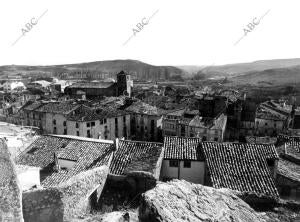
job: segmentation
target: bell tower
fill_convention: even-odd
[[[123,71],[121,71],[121,72],[117,74],[117,96],[119,96],[123,95],[131,97],[131,93],[132,81],[131,82],[130,74],[126,73]]]

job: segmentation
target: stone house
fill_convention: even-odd
[[[67,131],[68,135],[80,136],[92,138],[104,139],[113,140],[116,138],[130,138],[130,115],[128,112],[121,110],[109,108],[91,108],[83,105],[77,109],[72,111],[67,117]]]
[[[153,141],[160,141],[162,138],[162,111],[156,107],[150,105],[140,101],[134,103],[125,109],[126,111],[130,113],[130,117],[131,121],[130,123],[131,127],[131,133],[132,139],[138,140]]]
[[[279,158],[274,145],[262,144],[227,143],[209,142],[202,142],[197,138],[171,137],[165,137],[164,144],[164,157],[161,176],[162,180],[177,179],[184,179],[196,183],[217,188],[227,188],[244,193],[254,194],[260,196],[275,198],[279,197],[275,184],[274,178],[276,177],[277,165]]]
[[[182,110],[178,110],[164,115],[163,122],[163,132],[165,136],[173,136],[194,137],[201,138],[201,140],[206,141],[216,141],[220,142],[224,141],[227,122],[227,116],[222,113],[213,118],[200,116],[197,110],[192,111]]]
[[[282,146],[277,146],[280,153],[280,159],[278,165],[278,173],[276,179],[276,184],[280,194],[281,198],[299,201],[300,199],[300,143],[298,137],[292,137],[284,136],[288,141],[284,142]],[[280,139],[282,139],[282,135],[281,137]]]

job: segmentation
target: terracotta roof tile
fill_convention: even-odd
[[[300,165],[294,163],[283,159],[280,159],[278,163],[278,173],[285,177],[290,178],[292,180],[296,181],[300,183]]]
[[[218,188],[228,188],[244,192],[252,192],[260,195],[261,194],[269,195],[278,198],[278,193],[274,181],[270,173],[267,163],[267,159],[279,159],[279,158],[274,145],[256,144],[230,143],[202,142],[200,138],[171,137],[165,137],[164,144],[164,159],[172,159],[201,161],[205,161],[207,164],[213,187]]]
[[[35,110],[41,112],[58,113],[65,114],[73,110],[77,107],[79,107],[79,105],[75,102],[71,102],[68,101],[64,102],[50,102],[42,106]]]
[[[200,138],[196,138],[176,137],[165,137],[164,140],[164,159],[170,159],[191,160],[204,160],[204,155],[200,145],[201,140]]]
[[[278,198],[279,195],[267,164],[267,159],[279,159],[274,145],[243,144],[239,143],[225,143],[203,142],[202,147],[205,153],[205,157],[212,182],[214,188],[228,188],[244,192],[255,193],[259,195],[266,195]]]
[[[53,136],[47,135],[45,136],[41,136],[36,140],[23,152],[18,156],[17,164],[20,164],[38,167],[42,169],[49,169],[48,175],[43,180],[41,184],[46,187],[53,186],[57,186],[58,184],[83,171],[94,168],[99,166],[108,164],[111,155],[114,148],[114,144],[110,143],[82,140],[81,141],[79,136],[78,139],[60,136]],[[54,155],[60,158],[76,161],[75,165],[71,169],[67,170],[54,171],[53,167],[55,162]]]
[[[162,147],[163,145],[161,143],[134,141],[119,140],[119,146],[117,150],[114,155],[112,162],[110,166],[110,172],[113,174],[122,175],[128,172],[133,171],[145,171],[149,172],[154,173],[155,168],[160,155],[163,150]]]

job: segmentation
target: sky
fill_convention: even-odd
[[[300,58],[300,34],[299,27],[300,15],[299,10],[300,2],[296,0],[204,0],[127,0],[1,0],[0,5],[0,65],[46,65],[65,64],[120,59],[134,59],[154,65],[217,65],[275,59]]]

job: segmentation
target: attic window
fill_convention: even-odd
[[[178,167],[178,161],[176,160],[169,160],[169,167]]]
[[[65,148],[68,144],[69,143],[63,143],[61,146],[61,148]]]
[[[38,149],[37,147],[33,147],[32,149],[27,152],[27,154],[29,154],[33,155]]]
[[[274,167],[275,163],[275,160],[271,159],[267,159],[267,163],[269,167]]]

